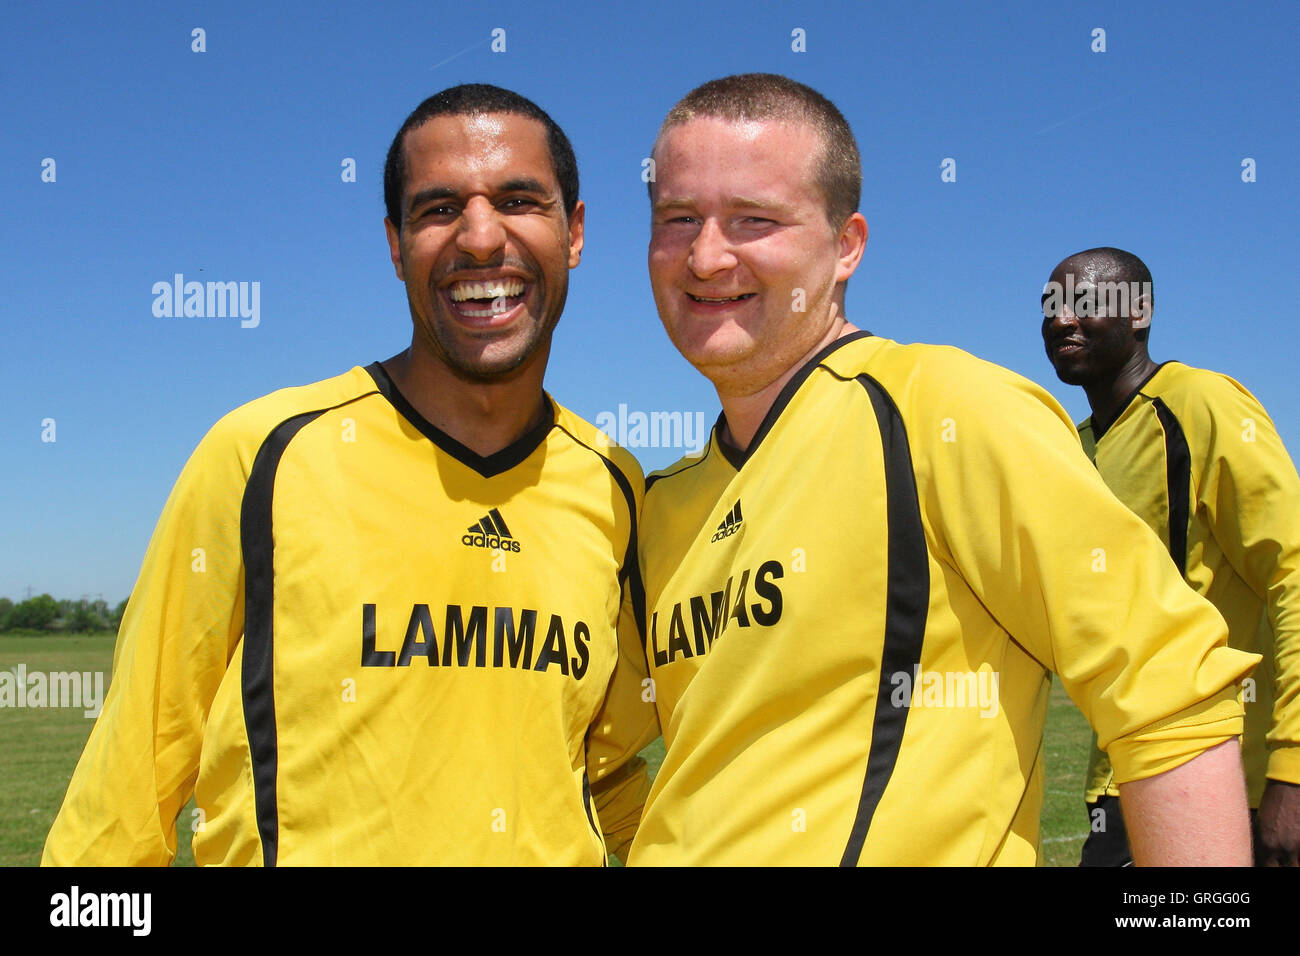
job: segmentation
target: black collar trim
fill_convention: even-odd
[[[859,330],[831,342],[809,359],[783,387],[765,416],[747,449],[742,451],[724,440],[725,412],[721,412],[714,427],[714,433],[719,451],[737,471],[748,461],[803,383],[828,356],[849,343],[866,338],[872,337],[872,332]]]
[[[375,382],[378,389],[403,417],[441,450],[485,478],[490,478],[510,470],[528,458],[544,440],[556,421],[554,401],[544,391],[543,396],[546,403],[546,413],[542,421],[511,444],[488,456],[481,456],[431,423],[418,412],[398,389],[380,362],[376,361],[365,368]]]
[[[1159,371],[1174,360],[1170,360],[1159,364],[1146,378],[1144,378],[1139,384],[1127,397],[1110,420],[1104,423],[1100,423],[1095,415],[1091,416],[1094,441],[1098,441],[1122,415]]]

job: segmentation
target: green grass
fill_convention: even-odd
[[[1083,786],[1090,750],[1091,732],[1086,720],[1065,692],[1059,680],[1053,679],[1045,732],[1045,792],[1041,823],[1044,864],[1051,866],[1076,866],[1088,828],[1083,801]]]
[[[0,866],[35,865],[93,722],[79,709],[1,709],[0,714]],[[1050,700],[1046,734],[1046,785],[1042,833],[1046,864],[1075,866],[1087,828],[1082,803],[1082,782],[1088,755],[1089,734],[1085,720],[1054,680]],[[111,635],[72,635],[37,637],[17,637],[0,635],[0,670],[11,670],[21,662],[29,672],[92,671],[110,672],[114,639]],[[182,812],[178,821],[178,855],[175,865],[193,866],[190,844],[193,801]],[[664,754],[661,739],[642,752],[653,776],[658,770]]]
[[[84,716],[84,708],[4,708],[0,708],[0,866],[35,865],[39,862],[43,845],[94,721]],[[106,689],[115,638],[111,635],[0,636],[0,670],[11,671],[23,663],[27,673],[78,672],[103,672]],[[178,837],[181,848],[177,864],[193,865],[188,829],[183,828]],[[191,819],[187,809],[180,819]]]

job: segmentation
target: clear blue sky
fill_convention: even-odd
[[[233,407],[279,387],[314,381],[398,352],[410,339],[404,287],[394,278],[382,229],[382,158],[399,123],[422,98],[456,82],[496,82],[534,99],[568,131],[578,155],[588,213],[586,254],[573,279],[546,382],[559,400],[590,419],[609,409],[717,412],[714,392],[671,348],[656,318],[644,266],[649,217],[640,166],[665,111],[695,84],[732,72],[780,71],[820,89],[840,106],[858,135],[864,158],[863,211],[872,229],[866,256],[849,289],[847,314],[854,323],[898,340],[951,343],[1046,384],[1076,419],[1087,413],[1083,393],[1057,383],[1039,344],[1039,295],[1053,265],[1071,251],[1114,244],[1142,255],[1156,278],[1152,355],[1218,369],[1239,378],[1265,403],[1293,452],[1300,449],[1300,413],[1288,292],[1298,250],[1296,4],[1011,4],[994,13],[968,3],[671,3],[640,4],[267,4],[261,3],[5,4],[0,17],[0,267],[4,337],[0,373],[0,489],[4,506],[0,596],[102,594],[112,604],[128,593],[164,498],[187,456],[212,422]],[[155,318],[151,287],[178,272],[190,279],[260,282],[260,325],[242,329],[238,319]],[[647,469],[667,465],[678,450],[637,449]],[[940,162],[957,159],[957,182],[940,182]],[[343,158],[356,159],[356,183],[341,181]],[[1257,182],[1242,183],[1243,158],[1256,160]],[[206,53],[191,51],[193,28],[206,30]],[[491,51],[491,30],[505,29],[506,52]],[[806,31],[806,53],[791,50],[794,29]],[[55,159],[55,182],[41,181],[44,158]],[[1106,52],[1091,52],[1096,27],[1105,30]],[[45,418],[55,419],[55,442],[41,441]]]

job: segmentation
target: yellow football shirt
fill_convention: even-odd
[[[628,861],[636,864],[1033,864],[1038,858],[1043,779],[1043,730],[1052,671],[1110,746],[1121,781],[1167,771],[1241,732],[1236,685],[1257,659],[1226,647],[1226,628],[1212,607],[1183,585],[1153,533],[1111,495],[1081,451],[1070,420],[1044,390],[1011,373],[951,348],[897,343],[855,332],[815,355],[784,388],[744,455],[718,444],[717,428],[705,453],[649,478],[643,514],[641,553],[649,618],[646,650],[667,748]]]
[[[167,864],[175,854],[177,814],[194,792],[193,849],[199,865],[604,864],[607,847],[621,849],[635,829],[647,785],[637,752],[658,734],[652,705],[643,701],[642,594],[636,563],[636,526],[643,481],[634,459],[548,397],[549,417],[494,456],[480,457],[420,417],[377,363],[320,383],[276,392],[229,413],[205,437],[186,466],[163,511],[122,624],[109,692],[44,848],[47,864]]]
[[[1262,662],[1244,686],[1245,722],[1242,746],[1251,806],[1258,807],[1267,778],[1300,784],[1300,479],[1271,419],[1253,395],[1228,376],[1167,361],[1142,385],[1097,440],[1092,417],[1078,426],[1084,448],[1110,489],[1158,535],[1188,584],[1217,608],[1227,623],[1230,646],[1262,655]],[[1094,743],[1085,794],[1087,802],[1117,791],[1108,758]]]

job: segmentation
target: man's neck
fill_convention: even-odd
[[[417,341],[412,346],[382,363],[397,388],[418,413],[435,426],[480,456],[487,457],[509,446],[539,424],[548,411],[541,384],[549,349],[542,349],[522,368],[498,381],[482,382],[471,380],[455,373],[442,361],[422,350]]]
[[[860,330],[840,317],[819,341],[778,377],[757,391],[750,394],[742,395],[718,393],[723,409],[726,426],[722,437],[729,444],[741,451],[747,451],[764,419],[784,387],[811,358],[833,341]]]
[[[1132,356],[1116,376],[1104,381],[1084,385],[1091,410],[1094,424],[1107,428],[1116,418],[1131,395],[1160,367],[1151,360],[1147,352],[1143,348]]]

